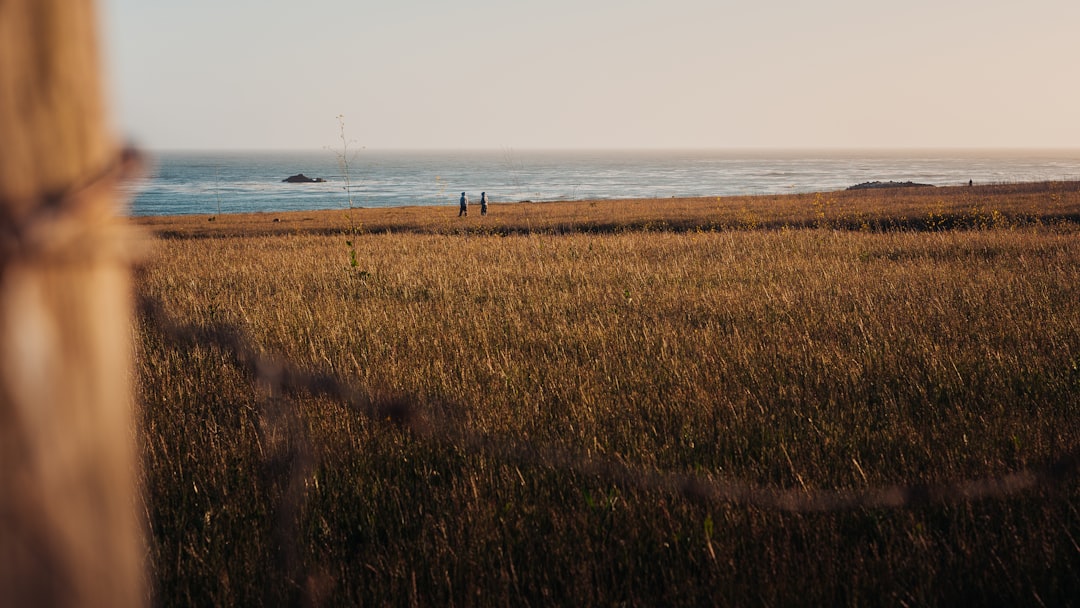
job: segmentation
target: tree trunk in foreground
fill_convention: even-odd
[[[109,134],[100,82],[94,6],[92,0],[0,0],[0,606],[130,606],[144,604],[141,539],[130,383],[130,279],[112,187],[119,165],[118,146]]]

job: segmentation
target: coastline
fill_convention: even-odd
[[[476,197],[482,191],[501,202],[560,201],[793,194],[834,191],[867,181],[907,181],[945,186],[1012,183],[1080,179],[1080,151],[1039,152],[1030,150],[968,151],[885,150],[873,151],[768,150],[540,151],[530,150],[444,151],[363,151],[350,160],[348,177],[332,152],[280,152],[162,153],[150,158],[151,169],[131,187],[130,216],[274,212],[348,206],[387,207],[453,205],[462,190]],[[298,173],[327,180],[322,183],[297,185],[281,183],[282,178]]]
[[[962,227],[968,216],[983,214],[1026,223],[1080,220],[1080,181],[1046,181],[993,185],[863,189],[807,193],[701,197],[646,198],[503,203],[491,202],[489,216],[479,216],[479,205],[470,205],[470,216],[457,218],[457,205],[341,208],[337,209],[211,214],[127,216],[124,221],[165,238],[229,237],[266,235],[413,232],[440,234],[469,233],[578,232],[609,232],[634,229],[683,231],[699,229],[796,228],[821,226],[823,222],[872,229],[924,229],[934,217],[950,219]]]

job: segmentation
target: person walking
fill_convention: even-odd
[[[486,192],[482,192],[480,201],[481,207],[481,215],[486,217],[488,208],[488,200],[486,196]]]
[[[462,192],[460,197],[459,218],[463,215],[467,216],[468,212],[468,199],[465,192]]]

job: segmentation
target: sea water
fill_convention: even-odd
[[[394,151],[220,152],[165,152],[150,154],[147,172],[129,185],[132,200],[128,212],[133,215],[208,214],[247,212],[406,206],[455,206],[463,191],[475,202],[484,191],[492,202],[504,202],[743,195],[832,191],[868,181],[909,181],[940,186],[953,185],[1080,179],[1080,150],[1050,151],[772,151],[524,151],[506,149],[487,151]],[[326,180],[320,183],[285,183],[281,180],[298,173]]]

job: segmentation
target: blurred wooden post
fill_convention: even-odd
[[[94,3],[90,0],[0,0],[0,606],[132,606],[144,603],[141,538],[130,388],[130,280],[113,196],[120,155],[107,123],[99,70]]]

